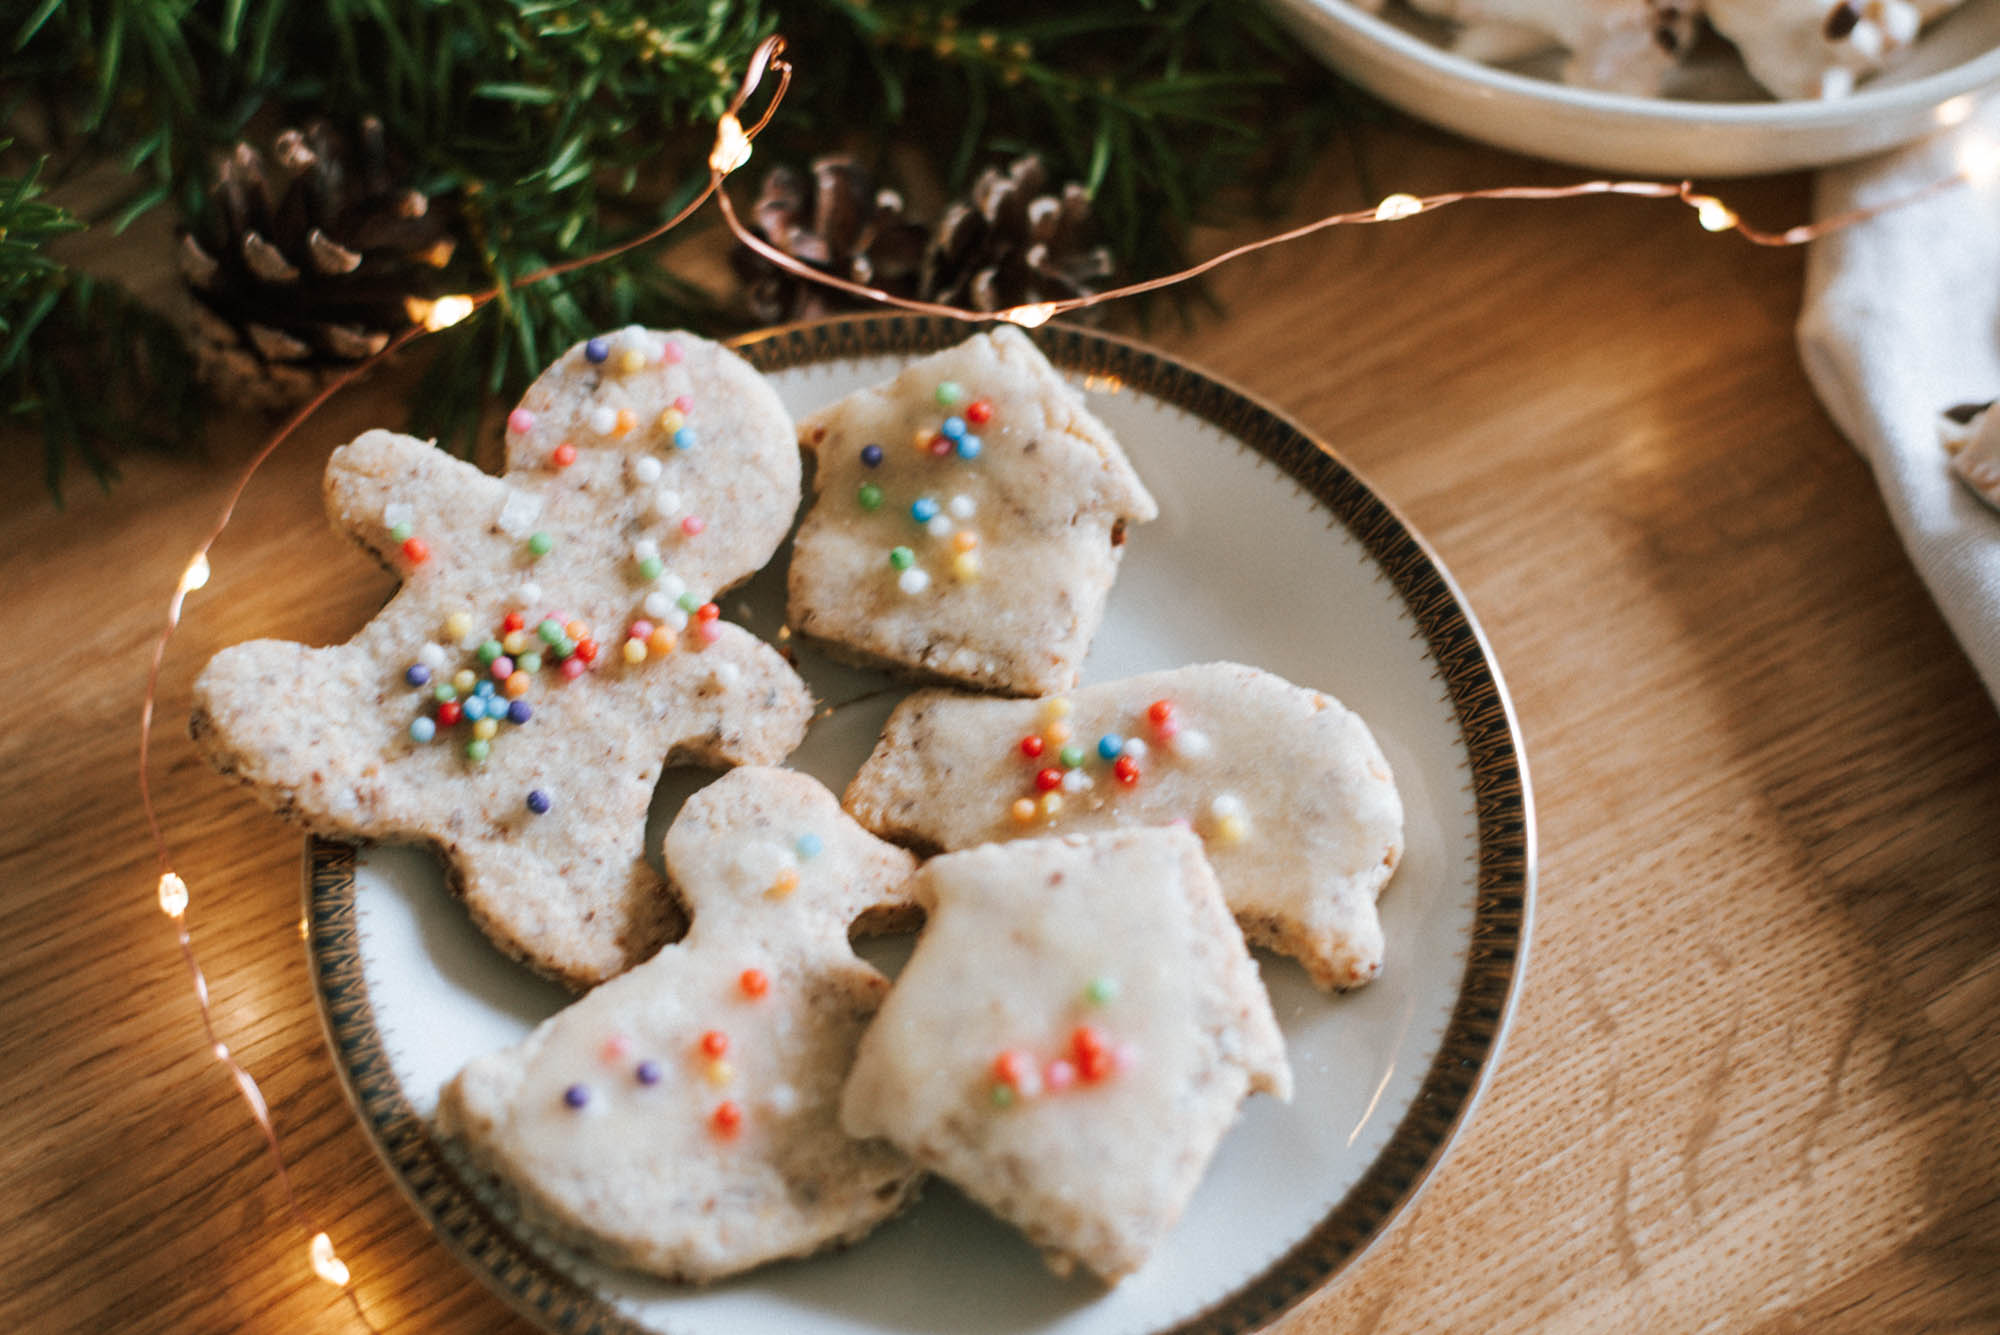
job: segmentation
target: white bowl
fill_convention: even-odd
[[[1414,30],[1362,11],[1346,0],[1267,0],[1279,17],[1326,63],[1381,98],[1421,118],[1498,147],[1583,166],[1650,176],[1738,176],[1818,167],[1886,150],[1965,119],[1978,95],[2000,83],[2000,0],[1970,0],[1927,31],[1903,63],[1844,98],[1819,101],[1700,101],[1645,97],[1580,88],[1480,63],[1452,54]]]

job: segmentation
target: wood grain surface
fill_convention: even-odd
[[[1283,1324],[1299,1332],[1968,1332],[2000,1329],[2000,720],[1900,552],[1866,470],[1811,397],[1791,341],[1804,257],[1709,236],[1674,206],[1602,199],[1574,204],[1474,206],[1389,227],[1350,230],[1241,262],[1214,284],[1225,311],[1182,326],[1167,310],[1141,336],[1260,395],[1330,442],[1430,538],[1485,624],[1520,711],[1540,811],[1540,909],[1519,1015],[1481,1105],[1427,1190],[1367,1255]],[[363,1331],[338,1293],[313,1277],[244,1107],[207,1050],[171,929],[158,910],[135,784],[136,723],[150,642],[183,562],[263,428],[219,417],[205,458],[132,457],[109,495],[75,480],[65,511],[49,504],[22,438],[0,483],[0,579],[11,615],[0,720],[7,802],[0,865],[0,1330],[35,1332]],[[368,1149],[325,1052],[299,938],[300,837],[198,761],[183,726],[191,678],[215,649],[260,634],[326,642],[352,633],[390,585],[323,522],[317,477],[332,445],[398,416],[406,368],[339,399],[258,478],[164,669],[154,772],[223,1038],[263,1083],[307,1212],[336,1235],[376,1330],[461,1335],[528,1330],[431,1240]],[[1373,131],[1363,193],[1342,150],[1298,198],[1301,216],[1388,193],[1576,178],[1421,130]],[[1755,221],[1782,226],[1807,215],[1806,180],[1742,182],[1725,193]]]

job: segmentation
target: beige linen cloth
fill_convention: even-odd
[[[1813,242],[1797,335],[1805,369],[1834,421],[1869,461],[1909,556],[1996,701],[2000,703],[2000,516],[1952,472],[1940,436],[1940,414],[1954,405],[2000,399],[2000,182],[1964,185]],[[1901,197],[2000,147],[2000,97],[1993,97],[1959,128],[1885,156],[1822,173],[1817,183],[1816,212],[1822,218]]]

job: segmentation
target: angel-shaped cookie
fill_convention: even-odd
[[[793,771],[744,767],[690,797],[664,839],[667,871],[692,912],[688,936],[549,1019],[517,1048],[473,1061],[444,1089],[439,1128],[467,1148],[475,1164],[508,1185],[533,1221],[575,1245],[620,1264],[697,1283],[857,1238],[902,1208],[915,1191],[918,1169],[886,1143],[850,1140],[836,1122],[839,1094],[862,1032],[890,984],[852,953],[847,935],[855,920],[904,912],[914,857],[861,831],[819,783]]]
[[[404,579],[399,593],[346,644],[322,648],[260,640],[220,652],[196,681],[192,732],[211,763],[311,830],[332,835],[426,844],[440,851],[473,917],[502,949],[574,988],[593,985],[648,957],[679,927],[677,908],[643,858],[645,816],[662,763],[775,763],[799,743],[811,714],[810,693],[779,654],[740,628],[721,621],[714,597],[768,561],[797,509],[801,468],[792,425],[773,391],[735,354],[699,338],[634,329],[574,346],[537,379],[508,420],[506,475],[496,478],[408,436],[372,430],[332,454],[324,482],[331,519]]]
[[[1202,837],[1227,901],[1250,941],[1298,958],[1321,987],[1346,989],[1370,981],[1382,966],[1383,938],[1375,901],[1401,858],[1403,809],[1387,762],[1364,721],[1338,701],[1253,667],[1216,662],[1097,684],[1043,700],[999,700],[935,690],[913,693],[892,714],[877,748],[846,791],[845,807],[872,831],[925,850],[952,850],[1029,835],[1184,822]]]

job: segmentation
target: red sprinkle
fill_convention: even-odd
[[[551,453],[551,463],[558,468],[566,468],[575,462],[577,451],[571,442],[565,441],[556,446]]]
[[[1037,735],[1030,735],[1023,738],[1019,745],[1020,753],[1029,758],[1038,758],[1043,754],[1045,747],[1044,739]]]
[[[582,675],[586,669],[586,663],[581,658],[573,656],[563,661],[559,670],[566,680],[574,681]]]
[[[939,433],[933,437],[929,444],[929,450],[934,456],[943,457],[947,456],[953,452],[954,444],[949,437]]]
[[[718,1136],[726,1139],[734,1137],[740,1129],[742,1121],[742,1112],[735,1102],[725,1100],[715,1107],[711,1120],[713,1129]]]
[[[678,395],[673,401],[673,408],[684,415],[692,412],[693,406],[691,398],[686,395]]]
[[[1018,1091],[1028,1082],[1034,1073],[1035,1066],[1033,1057],[1029,1053],[1019,1050],[1008,1050],[996,1057],[992,1067],[995,1078]]]
[[[1166,698],[1154,702],[1147,708],[1147,716],[1150,722],[1157,726],[1164,724],[1173,718],[1175,711],[1172,702]]]
[[[411,537],[403,542],[401,550],[405,558],[413,565],[419,565],[425,562],[431,553],[427,543],[416,537]]]
[[[523,614],[519,612],[509,612],[503,620],[503,630],[509,633],[522,630],[525,626],[525,620]]]
[[[699,620],[705,622],[712,622],[718,620],[720,615],[719,605],[713,602],[709,602],[700,606],[697,610],[696,615]]]
[[[1061,786],[1063,779],[1063,774],[1061,770],[1051,767],[1040,770],[1037,774],[1035,780],[1037,788],[1045,792],[1054,790]]]
[[[1079,1025],[1073,1032],[1071,1042],[1073,1052],[1079,1059],[1091,1053],[1100,1053],[1106,1051],[1108,1046],[1101,1031],[1093,1025]]]
[[[1106,1050],[1094,1050],[1086,1054],[1079,1054],[1077,1065],[1078,1072],[1085,1083],[1094,1083],[1111,1075],[1115,1068],[1114,1054]]]
[[[984,425],[991,420],[993,413],[993,406],[990,400],[982,398],[973,401],[965,409],[964,416],[967,422],[974,425]]]
[[[681,521],[681,527],[684,534],[688,536],[697,536],[705,531],[705,522],[699,515],[688,515]]]
[[[1120,755],[1114,763],[1113,770],[1117,781],[1127,786],[1135,786],[1140,776],[1140,772],[1137,764],[1131,756]]]
[[[755,999],[763,997],[768,990],[768,978],[762,970],[755,968],[747,968],[739,976],[739,986],[746,997]]]
[[[586,663],[592,663],[598,655],[599,649],[598,643],[593,638],[585,638],[578,641],[576,647],[576,656]]]
[[[437,721],[439,725],[449,727],[458,723],[462,716],[461,706],[455,701],[447,701],[439,704],[437,711]]]
[[[727,1035],[718,1030],[710,1030],[703,1033],[699,1041],[700,1049],[705,1056],[718,1059],[724,1056],[728,1050],[729,1042]]]

